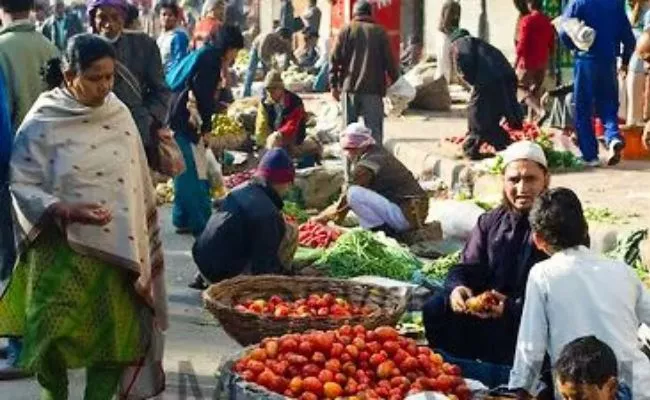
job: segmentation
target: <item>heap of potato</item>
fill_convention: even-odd
[[[164,204],[171,203],[174,201],[174,194],[173,181],[174,180],[170,179],[166,182],[157,184],[156,188],[156,192],[157,202],[159,206]]]

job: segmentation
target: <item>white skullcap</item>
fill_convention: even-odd
[[[527,160],[536,162],[545,168],[548,168],[547,160],[544,152],[541,146],[531,141],[520,141],[512,144],[504,151],[503,156],[504,165],[506,166],[512,162],[520,160]]]

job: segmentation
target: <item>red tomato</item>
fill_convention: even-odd
[[[392,377],[392,373],[395,368],[395,364],[392,361],[388,360],[390,361],[385,361],[380,364],[377,368],[377,372],[376,373],[378,378],[382,379],[386,379]]]
[[[342,367],[342,372],[348,376],[354,376],[354,375],[356,372],[357,368],[354,362],[346,362]]]
[[[386,326],[384,326],[376,329],[375,328],[375,332],[379,340],[379,341],[383,342],[391,340],[395,340],[397,339],[399,335],[397,331],[394,328]]]
[[[250,360],[247,365],[247,369],[251,370],[252,372],[256,374],[256,375],[261,373],[265,370],[265,366],[262,362],[254,360]]]
[[[298,342],[294,339],[289,338],[284,340],[281,339],[279,343],[279,351],[283,353],[294,352],[296,352],[298,348]]]
[[[334,399],[339,397],[343,394],[343,390],[339,384],[334,382],[327,382],[323,387],[323,391],[326,398],[330,399]]]
[[[307,392],[311,392],[317,396],[321,396],[323,392],[323,386],[321,382],[315,377],[308,377],[303,380],[303,389]]]
[[[320,398],[315,393],[309,392],[304,392],[300,398],[302,400],[317,400]]]
[[[335,381],[341,385],[345,385],[347,382],[347,378],[344,374],[340,373],[337,373],[335,376]]]
[[[273,390],[274,389],[273,384],[276,377],[276,376],[272,371],[267,369],[262,372],[257,378],[256,383],[261,386],[265,387],[271,390]]]
[[[353,330],[356,335],[361,335],[361,334],[365,335],[366,333],[366,328],[362,325],[359,324],[359,325],[354,326]]]
[[[302,376],[305,377],[313,376],[314,377],[318,376],[321,370],[317,365],[313,364],[308,364],[302,367]]]
[[[359,354],[359,348],[354,345],[347,345],[345,348],[347,354],[349,354],[352,360],[356,360],[358,358]]]
[[[270,340],[264,344],[264,350],[266,351],[267,357],[273,359],[277,357],[279,349],[279,345],[277,341],[273,340]]]
[[[345,348],[343,344],[339,343],[334,343],[332,346],[330,353],[329,353],[331,358],[340,358]]]
[[[353,332],[353,330],[351,326],[349,325],[343,325],[338,331],[339,334],[345,336],[352,336]]]
[[[315,352],[312,356],[311,361],[318,365],[324,365],[327,359],[325,355],[323,353],[319,352]]]
[[[310,358],[313,353],[313,349],[312,344],[308,341],[301,341],[298,348],[298,353],[303,355]]]
[[[337,359],[329,359],[325,364],[325,368],[335,373],[336,373],[340,372],[341,368],[341,362]]]
[[[372,354],[369,360],[370,365],[377,367],[378,366],[387,360],[387,357],[386,357],[379,353],[374,353],[376,354]]]
[[[352,342],[352,343],[359,351],[364,350],[366,346],[365,340],[363,338],[359,337],[355,337]]]
[[[296,376],[292,378],[289,384],[289,388],[293,393],[293,395],[298,395],[302,393],[303,387],[303,381],[301,377]]]
[[[375,354],[379,353],[382,349],[382,345],[378,342],[371,341],[373,342],[368,342],[367,341],[366,346],[371,354]]]
[[[400,351],[400,347],[399,345],[396,341],[388,340],[389,341],[385,341],[383,345],[383,349],[387,352],[389,356],[395,355],[399,349]]]
[[[334,380],[335,375],[332,371],[328,370],[321,370],[317,376],[319,380],[323,383],[329,382],[333,382]]]

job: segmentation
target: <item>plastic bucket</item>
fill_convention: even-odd
[[[650,151],[646,149],[643,143],[643,127],[633,126],[629,127],[621,127],[621,134],[625,141],[625,147],[622,152],[622,158],[626,160],[646,160],[650,159]]]

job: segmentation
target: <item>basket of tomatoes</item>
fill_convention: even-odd
[[[227,397],[237,399],[284,399],[288,398],[310,400],[347,398],[352,399],[381,399],[400,400],[422,392],[437,392],[451,399],[466,400],[471,399],[472,393],[458,366],[445,362],[444,358],[427,347],[418,345],[414,340],[400,336],[394,328],[385,326],[370,330],[361,325],[344,325],[338,329],[329,331],[316,331],[265,338],[260,344],[249,347],[222,365],[220,376],[220,389],[227,392]]]
[[[221,282],[211,286],[203,293],[204,306],[217,318],[227,333],[243,346],[261,342],[263,338],[310,330],[332,330],[347,324],[360,324],[369,329],[384,325],[396,325],[405,310],[408,297],[403,289],[395,288],[388,288],[377,285],[346,280],[316,277],[302,277],[264,275],[260,276],[242,276]]]

